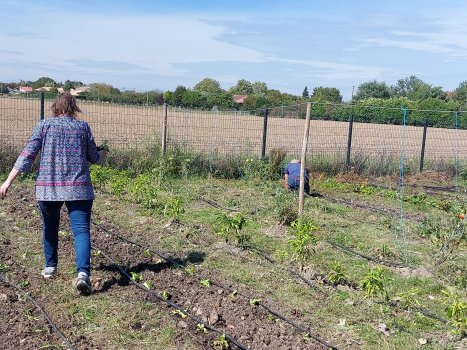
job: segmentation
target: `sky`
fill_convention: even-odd
[[[0,0],[0,82],[34,81],[45,76],[60,82],[71,80],[86,83],[106,83],[123,90],[145,91],[150,90],[173,91],[180,85],[191,88],[205,78],[216,79],[225,90],[235,86],[238,80],[266,82],[268,88],[300,96],[305,87],[310,91],[319,86],[338,88],[345,100],[349,100],[360,84],[374,80],[393,85],[400,79],[414,75],[433,86],[440,86],[446,91],[455,90],[467,77],[467,0],[399,0],[385,1],[363,0],[176,0],[172,1],[146,0]]]

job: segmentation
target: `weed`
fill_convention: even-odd
[[[234,238],[236,239],[238,245],[243,247],[247,245],[250,240],[250,236],[244,233],[239,233],[244,227],[246,223],[246,220],[242,213],[237,213],[233,215],[227,215],[223,213],[217,216],[217,232],[224,240],[229,241],[229,239]]]

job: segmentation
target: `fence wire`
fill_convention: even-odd
[[[78,117],[90,123],[98,144],[106,142],[113,148],[132,149],[161,144],[165,125],[166,149],[179,149],[206,154],[267,156],[272,150],[280,149],[290,158],[299,156],[301,152],[305,120],[306,103],[253,111],[206,111],[182,109],[169,106],[145,106],[123,105],[109,103],[78,101],[83,112]],[[467,116],[465,112],[407,110],[406,117],[407,126],[403,125],[403,110],[398,108],[361,107],[357,114],[353,105],[313,104],[311,118],[309,142],[307,146],[307,158],[311,164],[318,163],[324,159],[358,171],[365,164],[371,163],[375,169],[387,168],[386,173],[398,173],[400,156],[403,151],[407,166],[423,169],[443,169],[448,165],[457,168],[467,160]],[[22,96],[0,96],[0,151],[12,150],[18,151],[24,146],[34,126],[41,118],[41,98],[26,98]],[[44,118],[50,115],[51,100],[45,100],[43,104]],[[435,118],[442,121],[443,128],[430,126],[430,121]],[[377,123],[383,114],[392,124]],[[402,150],[402,137],[404,137],[404,149]]]

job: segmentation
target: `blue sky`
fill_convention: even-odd
[[[394,85],[399,79],[415,75],[430,84],[451,91],[467,78],[467,0],[434,1],[430,0],[381,1],[367,0],[281,0],[194,1],[188,0],[166,1],[84,0],[79,1],[53,0],[0,0],[0,81],[36,80],[45,75],[57,81],[76,80],[86,83],[105,82],[121,89],[150,90],[174,90],[179,84],[190,88],[206,77],[218,80],[223,88],[228,89],[241,79],[265,82],[269,88],[300,95],[305,87],[311,92],[315,86],[337,87],[346,100],[350,99],[353,87],[374,79]]]

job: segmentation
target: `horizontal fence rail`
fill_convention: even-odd
[[[163,150],[179,149],[206,154],[267,156],[273,149],[280,149],[290,157],[297,157],[301,153],[305,105],[283,106],[266,110],[248,111],[210,111],[190,110],[166,106],[145,106],[123,105],[109,103],[78,101],[82,112],[78,117],[90,124],[98,144],[106,142],[113,148],[132,149],[161,144]],[[446,111],[416,111],[393,108],[384,110],[394,123],[384,124],[371,123],[381,117],[382,109],[371,107],[364,111],[364,115],[353,116],[349,106],[347,117],[343,120],[346,110],[339,109],[340,115],[333,116],[333,106],[313,105],[307,157],[312,163],[326,157],[350,167],[360,162],[369,160],[386,167],[391,158],[394,168],[398,167],[398,159],[403,155],[408,163],[412,162],[421,170],[430,168],[430,163],[443,162],[452,164],[467,161],[467,145],[466,114]],[[0,151],[10,150],[19,151],[25,144],[34,126],[40,119],[48,117],[52,101],[35,98],[0,96]],[[434,114],[447,128],[429,127],[429,119]],[[327,108],[324,119],[317,119],[323,112],[323,108]]]

